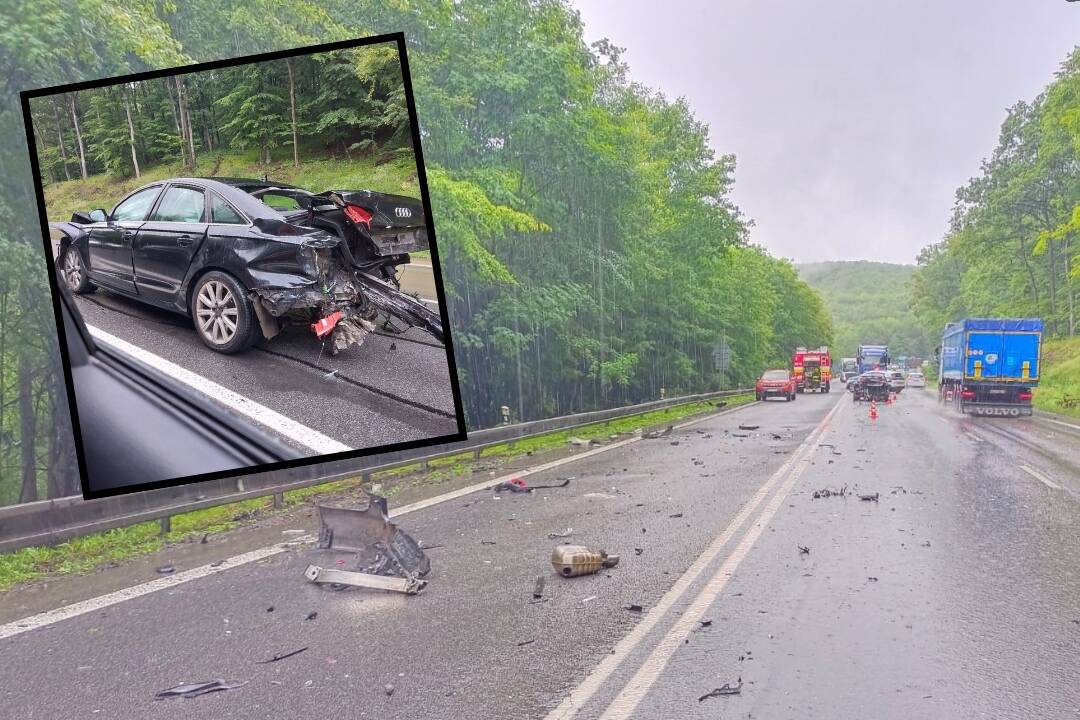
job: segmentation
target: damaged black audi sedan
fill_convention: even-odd
[[[297,187],[264,180],[225,178],[176,178],[145,185],[126,196],[110,211],[75,212],[70,222],[49,224],[60,236],[54,248],[59,277],[74,294],[89,293],[99,286],[151,305],[189,315],[201,340],[211,349],[224,353],[242,352],[260,338],[272,339],[287,324],[307,324],[319,339],[330,338],[332,353],[361,343],[380,320],[393,329],[392,318],[427,331],[442,342],[443,332],[441,317],[398,288],[396,268],[411,261],[408,253],[429,248],[423,204],[412,198],[369,191],[329,191],[317,194]]]

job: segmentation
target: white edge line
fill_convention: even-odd
[[[1078,425],[1071,423],[1043,416],[1035,416],[1041,419],[1053,423],[1067,427],[1080,432],[1080,425]]]
[[[1026,465],[1019,465],[1020,469],[1024,471],[1041,482],[1048,487],[1054,490],[1061,490],[1062,487],[1048,478],[1040,472]]]
[[[0,625],[0,639],[43,627],[112,605],[245,564],[278,554],[291,547],[316,540],[314,536],[307,535],[289,542],[279,543],[235,556],[214,564],[202,566],[127,588]],[[486,489],[515,477],[527,476],[637,442],[643,439],[639,436],[598,448],[479,483],[424,500],[390,510],[389,514],[392,518]],[[732,413],[754,404],[750,402],[674,426],[679,428]]]
[[[119,603],[197,579],[209,576],[232,568],[269,557],[285,551],[291,546],[315,540],[314,536],[306,535],[293,541],[280,543],[241,554],[211,565],[205,565],[117,591],[41,613],[0,626],[0,639],[6,638],[102,609]]]
[[[819,441],[828,422],[846,404],[840,399],[797,449],[766,482],[762,485],[740,510],[728,525],[646,614],[639,623],[616,644],[609,655],[593,668],[581,683],[568,694],[558,706],[547,715],[546,720],[566,720],[573,717],[591,698],[615,671],[622,662],[681,598],[689,588],[716,558],[728,542],[768,495],[779,480],[792,470],[796,463],[810,457],[812,447]]]
[[[114,336],[96,326],[86,325],[93,337],[123,352],[164,373],[215,401],[292,441],[300,444],[319,454],[332,454],[354,449],[346,445],[191,371],[137,346]]]

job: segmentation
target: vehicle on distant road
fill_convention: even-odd
[[[905,372],[898,370],[891,370],[886,373],[888,377],[891,391],[895,393],[900,393],[906,386]]]
[[[846,384],[850,379],[858,375],[858,362],[856,358],[843,358],[841,362],[841,381]]]
[[[852,380],[850,385],[854,402],[873,400],[879,400],[884,401],[888,399],[891,391],[888,377],[884,372],[875,370],[861,374]]]
[[[1042,319],[1017,319],[973,318],[949,324],[945,327],[939,349],[939,402],[950,402],[962,413],[972,412],[977,415],[1019,416],[1032,414],[1033,389],[1038,385],[1041,360]]]
[[[890,363],[888,348],[886,345],[859,345],[857,353],[857,359],[859,374],[874,370],[882,370],[887,368]]]
[[[758,379],[756,385],[756,394],[757,400],[762,401],[766,400],[770,397],[782,397],[787,401],[792,401],[796,399],[796,381],[794,375],[785,369],[771,369],[765,371]]]
[[[906,382],[907,387],[926,387],[926,380],[924,375],[920,372],[911,372],[907,375]]]
[[[317,195],[294,186],[256,180],[228,178],[175,178],[146,185],[123,198],[109,213],[103,209],[74,213],[70,222],[49,224],[60,236],[53,242],[59,276],[73,294],[91,293],[98,285],[145,303],[192,317],[199,338],[210,348],[221,353],[242,352],[260,337],[273,338],[285,324],[308,324],[319,339],[330,337],[331,353],[362,342],[378,319],[392,317],[408,325],[421,327],[441,341],[443,332],[441,317],[397,287],[396,267],[410,262],[409,252],[428,248],[424,208],[417,199],[366,191],[329,191]]]
[[[815,391],[822,392],[829,392],[831,384],[831,358],[827,346],[822,346],[815,350],[809,350],[804,347],[798,347],[793,354],[792,364],[797,388],[797,392]]]

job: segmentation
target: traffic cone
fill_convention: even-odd
[[[872,421],[877,419],[878,415],[876,404],[876,400],[871,400],[869,412],[869,417]]]

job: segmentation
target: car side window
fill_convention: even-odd
[[[211,192],[211,222],[222,224],[247,224],[245,219],[230,205],[223,199],[215,193]]]
[[[140,221],[145,219],[148,212],[160,190],[160,186],[155,186],[137,192],[123,201],[114,209],[111,218],[116,221]]]
[[[203,221],[205,208],[205,195],[203,190],[185,187],[174,186],[166,190],[158,207],[152,216],[150,221],[167,222],[198,223]]]

